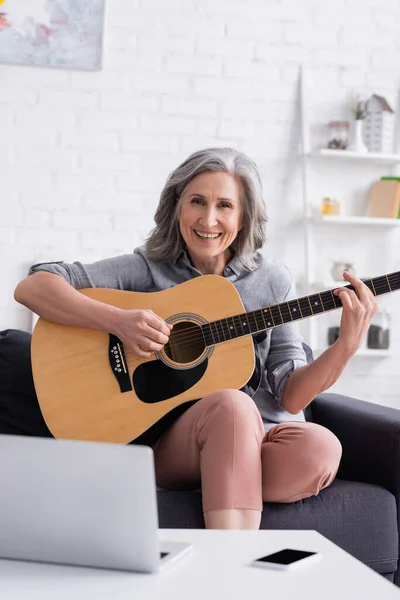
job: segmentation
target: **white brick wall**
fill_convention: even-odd
[[[32,262],[43,260],[93,260],[113,254],[131,251],[150,230],[159,192],[169,172],[193,150],[209,145],[233,145],[248,152],[260,165],[270,217],[267,252],[285,261],[299,278],[303,269],[301,229],[293,223],[293,216],[299,214],[301,201],[298,156],[298,74],[300,63],[312,69],[315,79],[312,114],[316,130],[323,131],[327,120],[343,116],[348,96],[356,90],[384,94],[394,103],[399,80],[400,0],[255,0],[113,0],[108,7],[105,32],[103,69],[99,72],[74,72],[2,65],[0,81],[0,258],[3,277],[0,290],[0,328],[29,326],[29,315],[12,298],[14,286]],[[398,364],[400,345],[399,295],[387,301],[392,313],[393,358],[383,360],[355,358],[334,389],[374,401],[400,406]],[[354,260],[363,258],[370,244],[368,232],[357,232],[357,243],[350,246]],[[342,241],[333,233],[323,242],[331,253],[320,257],[327,269],[336,247],[343,253]],[[395,232],[390,250],[384,245],[385,256],[399,256],[400,242]],[[400,260],[381,262],[379,273],[400,268]],[[358,174],[343,170],[339,175],[344,187]],[[329,194],[329,187],[319,188],[317,196]]]

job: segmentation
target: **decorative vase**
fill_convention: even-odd
[[[349,145],[347,150],[360,153],[367,153],[368,149],[363,140],[363,119],[356,119],[353,124],[353,127],[351,143]]]
[[[387,350],[390,345],[390,335],[389,320],[390,318],[387,312],[385,310],[376,314],[373,319],[368,330],[367,339],[367,348],[374,349]]]
[[[352,263],[342,262],[335,262],[332,267],[331,272],[331,274],[332,278],[336,281],[345,281],[343,278],[343,271],[347,271],[352,274],[355,275],[355,269],[353,264]]]

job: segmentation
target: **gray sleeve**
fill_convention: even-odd
[[[267,378],[273,394],[280,405],[282,401],[283,393],[289,375],[297,368],[307,364],[306,357],[302,344],[302,338],[297,322],[292,322],[272,329],[270,348],[266,362]],[[287,270],[287,277],[288,281],[287,290],[283,298],[277,299],[277,303],[283,302],[297,297],[296,288],[292,275]]]
[[[151,289],[152,281],[150,270],[143,256],[136,253],[128,255],[123,255],[98,261],[88,264],[83,264],[80,262],[66,263],[61,261],[59,262],[39,263],[31,266],[28,275],[40,271],[45,271],[56,274],[62,277],[76,289],[89,288],[107,288],[123,290],[147,292]]]

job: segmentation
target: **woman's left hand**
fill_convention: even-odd
[[[367,333],[371,321],[373,317],[379,310],[379,306],[371,290],[359,279],[345,270],[343,277],[354,287],[355,291],[345,287],[341,287],[335,290],[334,294],[342,300],[343,309],[340,326],[339,338],[344,346],[346,352],[353,354],[359,349]]]

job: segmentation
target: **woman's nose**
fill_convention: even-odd
[[[216,217],[215,212],[213,209],[209,209],[204,213],[206,214],[202,215],[201,221],[205,227],[210,228],[211,228],[217,224],[217,220]]]

